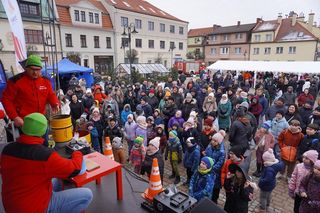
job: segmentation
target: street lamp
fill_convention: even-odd
[[[247,50],[245,50],[243,56],[244,54],[244,60],[246,60]]]
[[[173,66],[173,50],[176,48],[174,44],[172,44],[171,46],[170,44],[169,52],[171,52],[171,56],[170,54],[171,58],[171,70]]]
[[[128,26],[124,26],[124,30],[122,34],[120,34],[126,38],[126,36],[128,36],[128,40],[129,54],[129,61],[130,73],[131,75],[132,69],[132,58],[131,41],[131,34],[135,34],[139,32],[136,31],[135,25],[134,23],[130,23]],[[125,46],[124,44],[121,45]],[[127,30],[127,34],[126,32]]]

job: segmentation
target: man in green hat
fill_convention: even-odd
[[[3,93],[2,102],[9,118],[14,121],[15,126],[20,127],[23,125],[23,118],[27,115],[34,112],[38,112],[45,115],[46,104],[50,104],[53,113],[59,112],[59,101],[52,88],[50,80],[46,78],[41,76],[42,63],[41,58],[36,55],[30,55],[26,61],[25,66],[25,72],[19,74],[9,79],[7,86]]]
[[[43,146],[44,139],[41,137],[46,133],[47,127],[47,119],[40,113],[33,113],[24,117],[24,123],[21,129],[22,133],[17,142],[10,143],[3,149],[0,160],[2,184],[2,199],[5,212],[80,212],[87,208],[91,202],[93,196],[91,190],[87,188],[75,188],[61,191],[61,186],[56,178],[67,179],[78,175],[84,165],[83,156],[79,150],[72,153],[71,159],[67,159],[62,157],[55,151],[47,147]]]

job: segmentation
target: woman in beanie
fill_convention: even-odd
[[[291,177],[288,187],[289,191],[289,196],[294,199],[294,211],[295,213],[299,213],[299,209],[300,205],[302,199],[300,193],[300,186],[302,179],[308,175],[310,171],[312,171],[314,164],[317,161],[319,154],[317,151],[313,150],[308,150],[310,151],[305,152],[302,157],[302,163],[300,163],[296,165]]]
[[[267,212],[270,205],[271,198],[271,194],[273,190],[276,186],[276,177],[277,173],[283,170],[284,166],[283,162],[282,162],[275,158],[275,156],[273,152],[273,149],[269,148],[268,150],[264,152],[262,157],[264,166],[261,177],[260,177],[258,185],[260,189],[260,207],[259,209],[255,209],[255,212],[263,213]]]
[[[269,131],[271,127],[271,122],[269,121],[267,121],[263,123],[261,127],[256,133],[254,139],[257,146],[256,153],[256,170],[253,174],[253,176],[258,177],[260,177],[263,167],[263,161],[262,157],[263,153],[267,151],[270,147],[271,148],[273,149],[274,145],[274,138],[272,134]]]
[[[127,141],[128,147],[128,154],[130,157],[130,153],[132,146],[133,148],[134,142],[133,142],[136,138],[136,131],[137,125],[135,121],[134,122],[134,118],[133,114],[129,114],[127,117],[127,120],[124,126],[124,130],[123,134],[126,141]]]
[[[232,105],[228,98],[227,94],[223,94],[221,99],[218,105],[218,120],[220,129],[227,131],[229,130],[231,120],[230,117],[232,110]]]
[[[214,93],[209,93],[209,94],[204,100],[202,108],[205,115],[206,115],[212,112],[216,112],[217,110],[217,105],[216,100],[214,96]]]
[[[172,169],[172,173],[170,177],[168,178],[175,178],[174,184],[178,184],[180,181],[180,175],[178,167],[178,164],[182,162],[182,146],[175,130],[171,130],[169,133],[169,139],[167,143],[166,151],[165,156],[165,160],[167,160],[169,156],[169,158]]]
[[[210,144],[206,149],[204,155],[213,159],[215,163],[213,167],[211,172],[215,174],[215,181],[212,196],[212,201],[216,203],[219,197],[219,193],[221,188],[221,184],[220,177],[222,167],[224,163],[225,157],[225,151],[223,143],[224,138],[226,134],[224,130],[220,130],[219,132],[213,135]]]
[[[148,144],[147,143],[147,126],[146,117],[144,116],[138,116],[136,119],[137,127],[135,132],[137,136],[138,135],[143,136],[144,140],[144,145],[146,148]]]
[[[160,137],[160,144],[159,149],[160,147],[161,154],[164,154],[167,143],[167,137],[164,131],[164,124],[160,124],[155,127],[156,135],[156,137]]]
[[[133,145],[131,150],[130,151],[129,163],[131,163],[134,167],[134,171],[136,174],[140,174],[141,170],[142,162],[144,161],[146,152],[145,148],[143,144],[144,138],[140,136],[138,136],[133,140],[134,145]]]
[[[302,179],[300,187],[300,195],[302,199],[299,210],[300,213],[318,213],[320,209],[320,160],[317,160],[314,165],[313,169],[311,171],[307,176]]]
[[[229,167],[231,164],[235,164],[238,165],[244,161],[244,158],[241,153],[242,152],[240,147],[238,146],[233,146],[235,147],[231,147],[229,151],[229,157],[225,162],[222,168],[221,173],[221,185],[224,186],[224,183],[228,174],[229,172],[230,174]]]
[[[186,142],[187,148],[183,160],[183,164],[186,169],[187,177],[187,181],[183,184],[185,185],[189,185],[191,177],[195,172],[197,169],[199,165],[200,159],[200,149],[199,145],[197,145],[195,140],[193,139],[195,138],[189,137]]]
[[[190,181],[189,191],[189,195],[199,201],[205,197],[211,199],[212,195],[212,191],[214,186],[212,183],[214,183],[215,179],[215,174],[211,171],[214,164],[214,160],[209,157],[203,157],[200,164],[198,168],[198,171],[194,173]]]
[[[202,158],[204,156],[204,152],[206,148],[207,148],[210,143],[212,139],[212,137],[216,132],[216,131],[213,127],[213,120],[209,118],[207,118],[204,120],[204,124],[203,128],[202,133],[200,136],[200,140],[201,154]]]
[[[184,152],[186,149],[186,141],[189,137],[193,137],[196,141],[196,142],[199,146],[200,141],[198,140],[200,139],[199,132],[195,126],[194,118],[190,117],[183,125],[182,139],[183,137],[182,145]]]
[[[153,158],[157,158],[158,162],[159,169],[161,178],[161,180],[163,180],[164,168],[164,163],[162,155],[160,149],[159,150],[160,138],[158,137],[156,137],[150,141],[146,151],[146,155],[141,167],[141,173],[143,176],[146,172],[149,178],[150,177],[152,166],[152,164]]]

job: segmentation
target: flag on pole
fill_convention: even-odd
[[[17,69],[18,73],[23,72],[23,69],[19,62],[23,61],[27,58],[27,54],[25,40],[23,25],[20,10],[18,4],[16,0],[1,0],[7,16],[11,28],[11,32],[14,45],[16,60]]]

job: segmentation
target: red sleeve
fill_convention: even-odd
[[[226,175],[227,177],[228,169],[228,159],[224,164],[221,171],[221,186],[223,186],[225,181]]]
[[[78,175],[81,169],[83,157],[82,153],[78,151],[76,151],[72,153],[72,157],[71,159],[67,159],[62,157],[56,152],[52,153],[45,165],[45,172],[48,177],[65,178],[69,178]]]
[[[47,86],[49,89],[47,100],[50,104],[52,108],[53,107],[60,105],[60,103],[54,91],[53,90],[53,89],[49,80],[46,80],[47,84]]]
[[[10,80],[9,80],[7,84],[7,86],[3,93],[2,100],[3,105],[5,109],[6,113],[9,117],[11,119],[17,118],[18,114],[16,110],[16,107],[14,103],[15,98],[17,94],[17,89],[14,82]]]
[[[286,130],[283,130],[278,137],[278,143],[280,148],[283,148],[284,144],[285,146],[284,141],[284,135]]]

